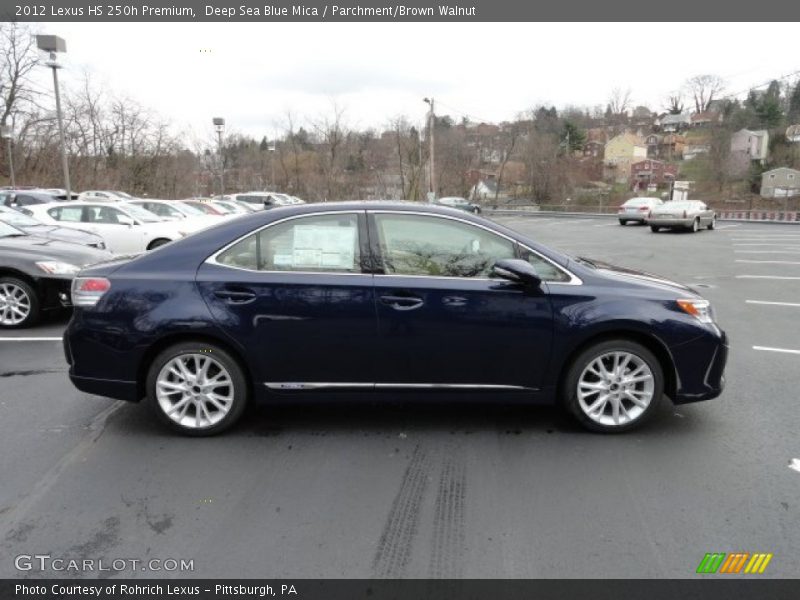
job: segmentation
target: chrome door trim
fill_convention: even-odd
[[[382,214],[413,215],[447,219],[459,222],[479,228],[519,245],[570,277],[569,281],[556,281],[542,280],[546,285],[582,285],[583,281],[576,275],[566,268],[558,264],[548,257],[533,249],[514,238],[484,225],[456,216],[420,211],[410,211],[386,209],[374,209],[366,208],[368,214]],[[498,281],[497,279],[444,276],[418,275],[386,274],[377,273],[374,277],[412,277],[442,279],[448,279]]]
[[[320,390],[325,389],[371,389],[375,390],[404,389],[434,390],[438,389],[449,390],[484,390],[507,391],[538,391],[538,388],[499,384],[467,384],[445,383],[374,383],[352,382],[264,382],[265,387],[272,390],[289,391]]]

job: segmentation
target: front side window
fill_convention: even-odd
[[[112,224],[117,225],[122,224],[120,220],[121,216],[124,220],[125,215],[120,211],[116,209],[104,206],[91,206],[87,208],[87,221],[92,223],[103,224]]]
[[[218,255],[216,260],[219,264],[246,269],[263,271],[359,273],[361,269],[357,215],[345,213],[319,216],[302,217],[275,224],[245,238]]]
[[[450,219],[408,214],[376,214],[375,218],[385,274],[449,277],[489,277],[493,264],[499,259],[515,257],[515,243],[479,227]]]

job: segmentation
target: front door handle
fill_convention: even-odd
[[[396,310],[403,311],[413,310],[424,305],[424,301],[421,297],[411,296],[385,295],[380,297],[381,302],[386,305],[387,305]]]
[[[241,304],[253,301],[256,297],[256,293],[251,290],[243,289],[236,290],[232,289],[221,289],[214,292],[214,295],[218,298],[222,299],[232,304]]]

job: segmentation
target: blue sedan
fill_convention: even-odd
[[[240,217],[137,257],[127,257],[84,269],[72,284],[74,311],[63,341],[72,383],[81,391],[132,401],[145,400],[164,423],[185,435],[210,435],[235,424],[248,403],[284,400],[395,397],[411,393],[414,398],[489,399],[562,404],[588,430],[619,433],[645,423],[666,395],[676,404],[715,398],[722,392],[728,345],[708,302],[688,287],[650,275],[586,259],[565,256],[496,223],[450,208],[408,203],[352,202],[285,206]]]

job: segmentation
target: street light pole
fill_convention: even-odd
[[[16,189],[13,159],[13,151],[12,146],[13,130],[8,126],[0,126],[0,137],[7,139],[7,148],[9,168],[11,188]]]
[[[433,195],[429,199],[435,198],[436,189],[435,172],[435,132],[435,110],[434,97],[429,98],[424,98],[424,102],[430,105],[429,120],[430,159],[429,184],[429,195]]]
[[[58,36],[46,35],[37,35],[37,45],[39,49],[49,53],[49,60],[45,65],[51,67],[53,74],[54,90],[56,105],[57,120],[58,124],[61,149],[62,165],[67,196],[67,200],[71,200],[71,186],[67,153],[62,114],[57,70],[62,67],[57,62],[57,52],[66,52],[66,44],[64,40]]]
[[[224,197],[224,171],[223,142],[223,135],[225,124],[224,118],[212,118],[212,122],[218,134],[218,152],[220,163],[220,197]]]

